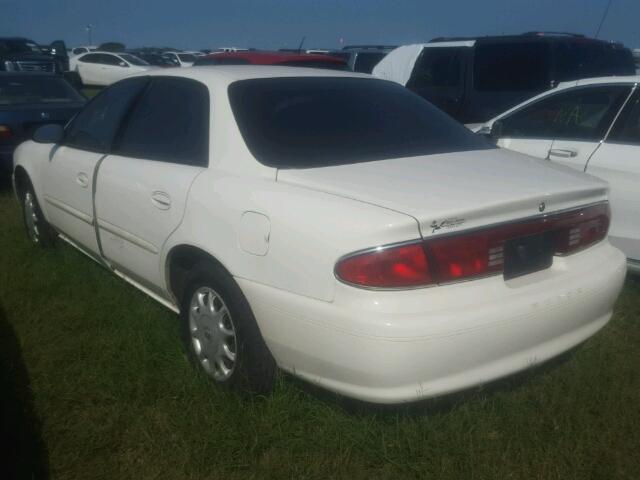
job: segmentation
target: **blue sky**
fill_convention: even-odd
[[[93,42],[121,41],[129,47],[148,46],[170,46],[196,49],[223,46],[248,46],[268,48],[297,47],[302,36],[306,36],[306,47],[339,47],[341,39],[345,44],[364,43],[400,44],[425,41],[435,36],[478,35],[512,33],[535,30],[569,31],[593,36],[608,0],[450,0],[434,1],[402,0],[263,0],[182,0],[0,0],[0,34],[25,36],[42,43],[62,38],[70,46],[87,43],[86,24],[93,24]],[[640,47],[640,0],[613,0],[609,14],[600,34],[601,38],[620,41],[631,47]]]

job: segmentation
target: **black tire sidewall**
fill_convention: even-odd
[[[220,296],[230,312],[236,335],[236,363],[233,373],[228,379],[220,381],[210,377],[216,384],[237,390],[253,393],[267,393],[272,390],[275,380],[276,366],[275,361],[263,339],[252,311],[239,286],[227,272],[213,263],[206,262],[196,266],[187,276],[186,285],[180,307],[181,325],[181,332],[184,345],[190,360],[199,370],[204,371],[194,351],[189,330],[189,313],[192,297],[199,288],[208,287],[212,289]]]

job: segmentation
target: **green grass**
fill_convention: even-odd
[[[65,244],[48,251],[31,247],[26,241],[17,205],[7,189],[0,196],[0,347],[0,391],[8,437],[16,450],[2,465],[24,462],[59,479],[265,479],[386,478],[503,479],[637,479],[640,474],[640,282],[629,278],[609,326],[561,362],[490,388],[438,401],[393,408],[378,408],[350,403],[286,376],[280,377],[274,395],[252,399],[219,390],[189,365],[179,342],[177,317]]]

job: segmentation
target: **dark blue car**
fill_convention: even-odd
[[[12,169],[12,155],[17,145],[30,138],[34,130],[41,125],[53,123],[64,125],[82,108],[86,99],[61,76],[46,73],[0,72],[0,173],[9,173]]]

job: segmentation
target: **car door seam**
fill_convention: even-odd
[[[97,187],[97,180],[100,167],[103,162],[108,155],[109,154],[104,154],[98,161],[95,166],[92,181],[92,196],[93,222],[97,245],[98,247],[98,253],[101,258],[107,265],[111,266],[111,265],[104,255],[99,229],[97,213],[96,201]]]

